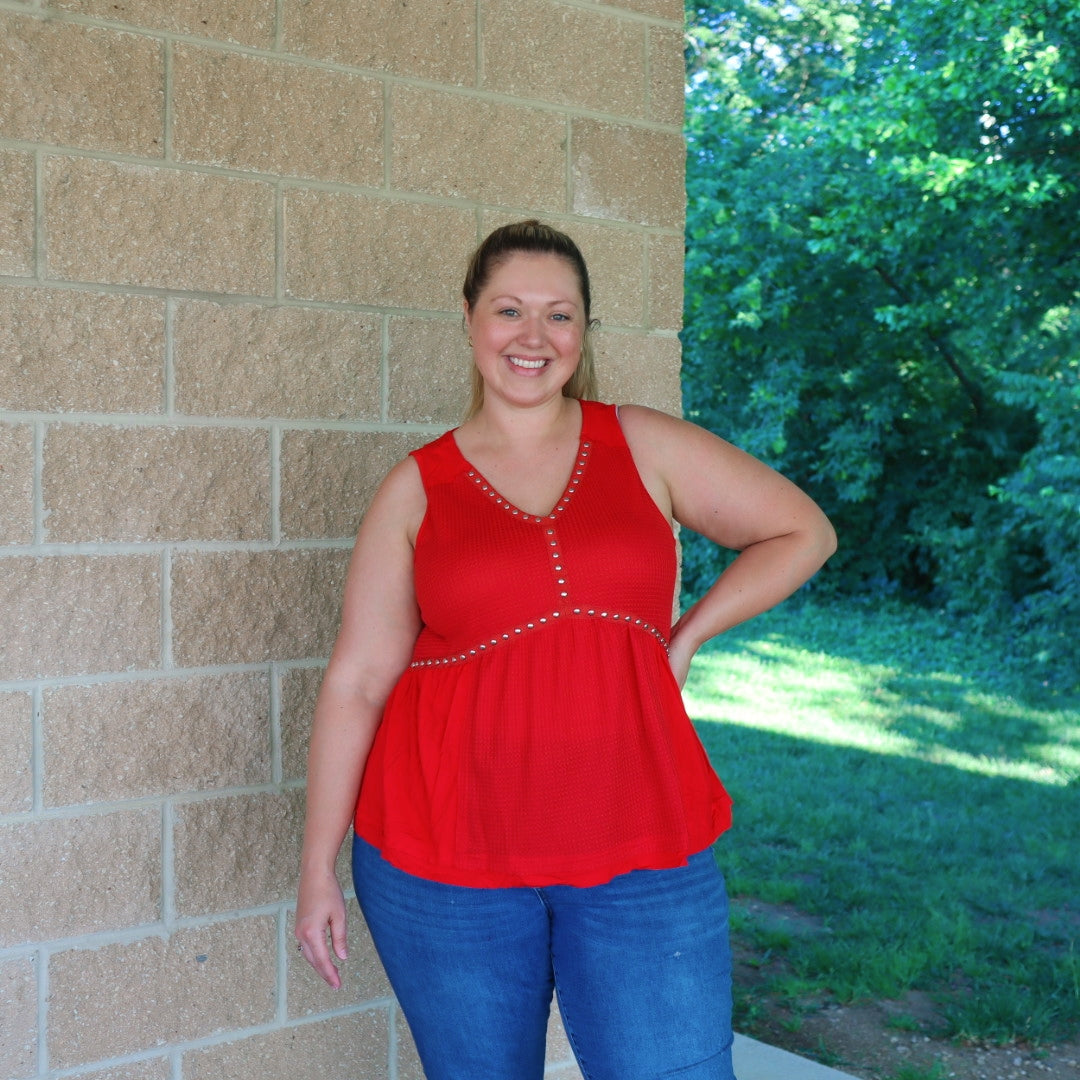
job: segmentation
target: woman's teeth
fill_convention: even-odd
[[[536,360],[528,360],[513,356],[507,357],[513,365],[531,369],[538,369],[542,367],[546,364],[546,360],[542,359]]]

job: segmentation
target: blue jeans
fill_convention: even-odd
[[[546,1028],[553,988],[570,1042],[585,1080],[732,1080],[731,970],[726,889],[710,849],[691,857],[686,866],[669,870],[636,870],[595,887],[469,888],[428,881],[395,869],[365,840],[353,839],[353,877],[360,905],[396,996],[409,1023],[428,1080],[539,1080],[544,1068]]]

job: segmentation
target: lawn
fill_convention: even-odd
[[[733,899],[733,933],[737,941],[776,972],[766,991],[792,1002],[900,998],[910,989],[928,991],[937,1002],[942,1034],[979,1041],[1044,1043],[1080,1031],[1080,688],[1031,675],[1005,629],[997,640],[972,637],[961,623],[918,608],[844,601],[790,604],[712,642],[695,660],[686,689],[688,705],[710,757],[735,801],[735,826],[716,846]],[[796,917],[780,921],[760,914],[780,907]]]

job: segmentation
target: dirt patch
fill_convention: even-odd
[[[862,1080],[891,1080],[905,1070],[923,1069],[926,1080],[1025,1080],[1080,1080],[1080,1043],[1057,1044],[1044,1048],[966,1046],[915,1032],[899,1031],[889,1026],[890,1016],[913,1013],[911,1001],[851,1006],[828,1006],[799,1018],[797,1030],[791,1030],[792,1018],[779,1009],[776,1016],[764,1015],[750,1034],[765,1042],[822,1062]]]

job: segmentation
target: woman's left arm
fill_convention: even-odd
[[[669,647],[670,662],[680,686],[684,684],[692,657],[705,641],[771,608],[797,590],[836,550],[836,534],[824,513],[801,489],[760,461],[700,427],[639,405],[620,407],[620,422],[643,480],[658,504],[680,523],[739,554],[706,593],[676,621]]]

